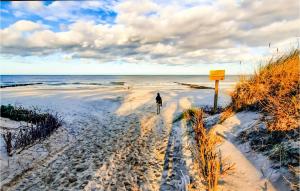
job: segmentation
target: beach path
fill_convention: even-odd
[[[85,114],[73,120],[71,125],[80,126],[83,130],[76,136],[75,141],[60,153],[49,157],[41,163],[35,164],[32,169],[26,172],[3,187],[8,190],[125,190],[129,190],[135,188],[140,188],[143,190],[184,190],[189,183],[199,181],[192,161],[192,157],[188,147],[188,140],[184,126],[180,123],[173,124],[172,122],[175,116],[184,109],[191,106],[191,101],[186,97],[181,95],[178,97],[165,93],[163,109],[161,115],[156,115],[155,101],[152,97],[156,95],[153,90],[134,91],[124,95],[121,103],[114,111],[102,112],[100,117],[97,109],[91,110],[92,107],[98,107],[93,104]]]

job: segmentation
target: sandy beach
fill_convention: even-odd
[[[188,185],[201,182],[189,146],[191,141],[187,134],[186,124],[182,122],[172,123],[175,117],[179,115],[183,110],[196,106],[212,106],[214,90],[209,89],[201,90],[178,85],[171,86],[155,86],[108,86],[104,87],[86,86],[34,86],[18,87],[1,89],[1,104],[14,104],[28,107],[36,106],[44,110],[55,111],[62,115],[64,122],[63,127],[44,142],[40,142],[27,150],[10,158],[10,167],[2,147],[1,162],[1,184],[5,190],[97,190],[132,190],[136,189],[147,190],[187,190]],[[251,174],[238,174],[242,178],[238,180],[234,178],[225,185],[224,190],[238,190],[243,187],[243,182],[258,189],[266,183],[260,176],[260,171],[240,153],[239,148],[224,146],[225,153],[230,153],[233,157],[238,155],[241,159],[234,159],[238,161],[243,161],[242,168],[250,169]],[[159,91],[163,98],[163,105],[161,115],[156,114],[155,95]],[[225,106],[231,101],[226,92],[230,89],[221,89],[219,102],[220,106]],[[212,117],[207,122],[213,124],[218,115]],[[194,184],[195,189],[201,189],[202,184]],[[238,118],[233,119],[233,123],[240,123]],[[253,121],[252,112],[249,121]],[[247,120],[249,114],[245,114]],[[237,154],[231,153],[236,150]]]
[[[123,87],[105,87],[97,88],[88,86],[79,88],[69,87],[57,87],[29,86],[1,90],[2,104],[21,104],[26,107],[38,106],[45,110],[50,109],[58,112],[63,116],[65,123],[63,127],[72,139],[63,137],[60,144],[51,146],[57,150],[64,148],[60,153],[48,153],[43,156],[38,155],[34,158],[28,158],[28,165],[32,165],[33,172],[22,174],[22,176],[10,183],[10,191],[19,188],[41,189],[62,187],[72,189],[94,189],[105,190],[109,188],[128,189],[134,186],[143,188],[147,190],[164,190],[183,189],[187,183],[198,180],[194,169],[191,154],[188,148],[188,142],[183,126],[179,124],[172,124],[173,118],[185,109],[195,105],[204,105],[211,104],[212,100],[213,90],[200,91],[180,86],[170,88],[164,87],[127,88]],[[159,89],[164,101],[161,115],[156,115],[155,94]],[[221,104],[227,104],[230,100],[225,94],[220,100]],[[37,160],[49,161],[48,165],[40,165]],[[11,160],[10,168],[14,168],[13,160]],[[2,167],[7,166],[2,158]],[[49,186],[46,182],[53,182]]]

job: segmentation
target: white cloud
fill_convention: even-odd
[[[134,16],[137,15],[149,13],[152,11],[156,11],[159,10],[159,6],[155,3],[150,1],[151,0],[135,0],[131,1],[124,1],[124,2],[117,5],[116,6],[116,10],[117,8],[118,12],[126,13],[126,14]]]
[[[45,28],[45,27],[37,23],[31,21],[25,20],[20,20],[18,21],[11,26],[10,25],[11,30],[24,31],[32,31],[39,30]]]
[[[284,1],[280,0],[274,4],[271,0],[261,1],[245,1],[237,2],[232,0],[211,2],[201,1],[192,1],[185,3],[175,1],[171,4],[154,2],[149,0],[141,1],[123,1],[111,7],[95,1],[90,1],[81,5],[74,1],[56,1],[49,5],[29,4],[19,4],[13,5],[17,11],[21,5],[32,13],[39,9],[45,11],[37,14],[43,15],[45,19],[55,20],[60,18],[75,19],[71,12],[81,6],[93,9],[99,8],[114,9],[118,14],[114,25],[102,23],[96,20],[89,22],[80,19],[67,26],[61,24],[62,32],[54,32],[40,24],[25,20],[19,21],[5,29],[1,29],[2,47],[3,54],[38,55],[60,52],[73,57],[97,59],[102,62],[118,61],[133,62],[146,62],[166,64],[218,63],[227,62],[236,62],[253,58],[253,50],[267,47],[269,43],[274,44],[299,37],[299,23],[297,1],[293,0]]]
[[[246,31],[243,31],[241,34],[242,41],[248,44],[249,45],[266,45],[270,43],[271,42],[279,42],[292,37],[299,37],[300,35],[299,27],[300,25],[300,20],[298,17],[297,19],[286,21],[288,20],[277,21],[279,22],[274,22],[266,26],[261,27]]]
[[[42,1],[12,1],[11,3],[13,8],[18,9],[23,9],[31,11],[40,11],[44,6]]]

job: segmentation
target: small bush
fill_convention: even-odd
[[[34,110],[28,110],[20,106],[19,107],[15,107],[11,105],[1,105],[1,117],[9,118],[9,119],[17,121],[22,121],[29,122],[35,124],[37,124],[43,121],[48,118],[53,118],[53,115],[46,113],[39,113],[41,112],[39,109],[35,108],[32,109]]]
[[[7,153],[11,156],[12,154],[12,150],[23,149],[28,146],[34,143],[35,141],[43,139],[49,136],[58,128],[62,125],[62,121],[58,114],[40,113],[38,109],[28,110],[21,107],[14,107],[10,105],[6,106],[1,104],[1,117],[9,118],[9,119],[17,121],[23,121],[28,122],[28,124],[20,127],[16,130],[10,131],[9,130],[2,134],[3,137],[6,144]]]

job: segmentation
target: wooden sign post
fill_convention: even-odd
[[[219,80],[224,80],[225,76],[225,70],[211,70],[210,73],[209,79],[211,80],[215,80],[215,90],[214,101],[214,105],[213,112],[215,113],[217,109],[218,93]]]

